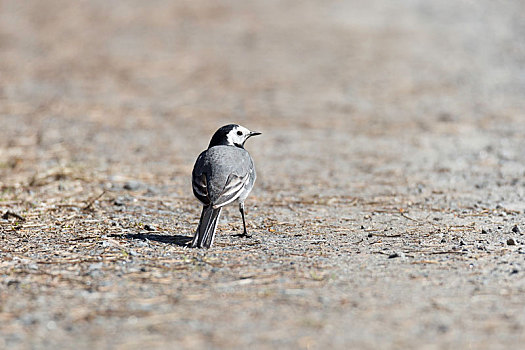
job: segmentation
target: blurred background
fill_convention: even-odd
[[[383,0],[151,1],[127,0],[0,0],[0,209],[2,213],[0,251],[0,347],[61,347],[72,338],[82,348],[187,347],[222,348],[347,348],[349,343],[361,348],[419,348],[434,344],[449,348],[517,347],[524,335],[522,239],[513,226],[522,223],[525,210],[525,2],[520,0],[392,1]],[[234,122],[264,134],[246,143],[258,169],[258,182],[246,204],[255,242],[231,238],[240,227],[237,209],[225,210],[216,249],[208,254],[183,248],[172,242],[192,235],[201,209],[192,194],[190,176],[194,161],[219,126]],[[22,214],[26,221],[22,223],[6,211]],[[516,238],[501,238],[502,230]]]
[[[496,129],[511,133],[517,131],[513,123],[522,127],[525,96],[525,32],[523,1],[405,1],[398,3],[377,0],[367,1],[159,1],[2,1],[0,5],[0,107],[3,144],[39,142],[57,162],[70,158],[109,167],[115,163],[132,173],[138,161],[151,167],[168,160],[173,167],[156,169],[155,173],[186,172],[217,126],[234,121],[265,132],[264,147],[258,149],[266,169],[272,170],[273,159],[281,159],[289,153],[316,161],[311,166],[295,164],[323,178],[328,174],[315,168],[330,161],[348,163],[351,152],[376,157],[375,150],[389,162],[408,152],[414,157],[418,148],[437,153],[435,163],[457,156],[455,149],[468,137],[477,151],[488,145],[481,140]],[[7,156],[21,168],[40,166],[37,153]],[[517,145],[503,145],[511,154]]]

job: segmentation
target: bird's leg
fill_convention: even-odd
[[[244,204],[245,203],[241,202],[239,204],[239,210],[241,214],[243,222],[243,234],[240,236],[245,237],[251,237],[251,236],[247,234],[245,219],[244,210]]]

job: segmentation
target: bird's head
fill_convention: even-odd
[[[253,136],[260,135],[260,132],[251,131],[244,127],[236,124],[230,124],[221,127],[216,131],[211,140],[208,148],[219,145],[226,145],[239,147],[244,149],[244,144],[249,137]]]

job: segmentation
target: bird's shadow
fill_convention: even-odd
[[[172,244],[184,247],[188,246],[188,244],[192,239],[192,237],[180,235],[165,235],[157,234],[141,233],[136,234],[126,234],[122,235],[116,234],[110,236],[114,237],[140,240],[144,241],[149,240],[166,244]]]

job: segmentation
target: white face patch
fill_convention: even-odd
[[[239,126],[235,126],[227,135],[227,139],[229,144],[232,145],[236,145],[243,146],[243,145],[246,140],[250,135],[250,130],[246,129],[245,127]]]

